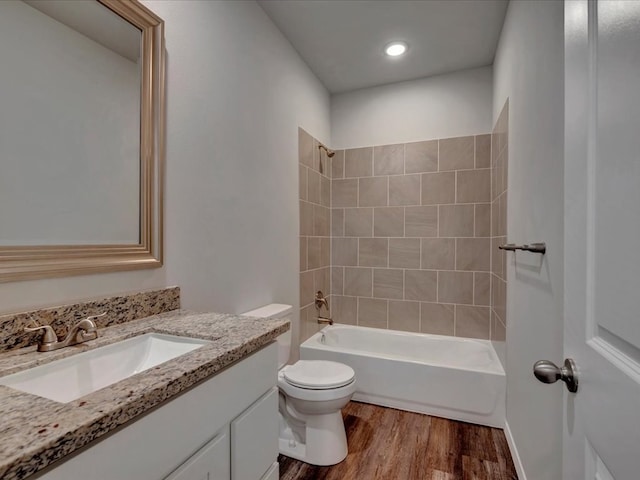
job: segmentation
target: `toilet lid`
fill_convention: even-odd
[[[300,360],[294,364],[285,368],[283,373],[286,381],[290,384],[299,387],[309,389],[328,389],[341,387],[350,383],[354,380],[355,374],[354,370],[348,366],[337,362],[316,360]]]

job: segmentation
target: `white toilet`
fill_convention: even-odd
[[[347,440],[341,410],[350,400],[355,391],[355,372],[351,367],[337,362],[301,360],[292,365],[285,365],[289,358],[291,343],[291,330],[277,338],[279,353],[278,375],[280,428],[279,437],[279,449],[282,454],[310,464],[322,466],[333,465],[343,460],[347,454]],[[271,304],[242,314],[246,316],[265,318],[277,318],[289,315],[293,308],[289,305]]]

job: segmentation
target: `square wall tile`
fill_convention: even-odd
[[[403,270],[399,269],[382,269],[378,268],[373,270],[373,297],[378,298],[399,299],[403,299]]]
[[[361,326],[387,329],[387,300],[364,298],[358,298],[358,325]]]
[[[411,300],[431,302],[436,301],[437,293],[437,272],[433,271],[419,270],[405,270],[405,300]]]
[[[475,237],[491,237],[491,204],[487,203],[483,203],[481,204],[475,204]]]
[[[344,209],[331,208],[331,237],[339,237],[344,236]]]
[[[358,259],[358,239],[356,238],[337,237],[331,239],[331,258],[332,256],[331,264],[334,266],[356,266]]]
[[[456,316],[455,321],[455,335],[459,337],[464,337],[486,339],[490,339],[490,320],[489,307],[468,306],[462,305],[455,305],[455,312]]]
[[[358,148],[345,150],[345,178],[352,177],[360,177],[371,176],[373,172],[373,147],[366,147],[364,148]]]
[[[373,208],[347,208],[344,212],[345,218],[344,223],[345,227],[344,236],[365,237],[371,237],[373,234]]]
[[[317,269],[321,267],[321,248],[320,237],[308,237],[308,248],[307,246],[308,254],[307,264],[309,270]]]
[[[475,166],[475,141],[472,135],[467,137],[458,137],[439,140],[439,171],[457,170],[464,169],[473,169]]]
[[[490,238],[458,238],[456,241],[456,270],[479,271],[490,271]]]
[[[405,237],[437,237],[438,233],[438,206],[410,206],[405,208]]]
[[[299,248],[300,260],[299,262],[300,266],[300,272],[306,271],[307,269],[307,237],[301,237],[299,238],[300,242],[300,246]]]
[[[313,235],[314,231],[314,225],[313,204],[309,203],[305,201],[299,201],[300,229],[299,234],[303,236],[309,236]]]
[[[314,228],[313,232],[314,236],[330,236],[330,209],[319,205],[313,205],[314,219]]]
[[[505,326],[508,324],[506,316],[506,289],[507,285],[506,282],[492,274],[491,295],[492,293],[492,307],[494,312]]]
[[[389,267],[394,268],[403,268],[420,269],[420,238],[389,238]]]
[[[507,193],[505,192],[497,199],[498,205],[498,214],[499,218],[498,223],[498,235],[503,236],[507,236]]]
[[[344,178],[344,157],[345,153],[343,149],[338,151],[336,151],[334,156],[331,160],[331,179],[340,179]]]
[[[414,174],[416,175],[405,175],[389,176],[389,205],[420,205],[421,187],[421,182],[420,175]]]
[[[381,267],[386,267],[388,263],[388,238],[359,238],[358,266]]]
[[[491,329],[491,340],[496,341],[502,341],[502,342],[506,341],[506,327],[500,320],[497,316],[493,315],[491,317],[492,322]]]
[[[496,198],[491,204],[491,236],[493,237],[500,236],[498,223],[500,215],[498,199]]]
[[[444,172],[442,173],[428,173],[422,174],[422,184],[421,189],[422,193],[421,202],[423,205],[444,204],[455,203],[455,172]]]
[[[324,176],[329,177],[331,173],[330,171],[331,167],[330,164],[330,160],[325,150],[319,148],[319,143],[316,147],[318,151],[319,157],[319,163],[318,172]]]
[[[299,166],[299,200],[308,200],[307,191],[307,174],[308,168],[300,163]]]
[[[331,203],[331,180],[325,176],[321,176],[320,181],[320,204],[326,207],[330,207]]]
[[[491,188],[490,169],[480,169],[478,170],[468,170],[456,172],[457,184],[456,189],[457,203],[464,203],[487,202],[491,201]]]
[[[300,273],[300,296],[299,301],[301,306],[305,306],[313,303],[315,298],[314,285],[314,275],[312,271]]]
[[[397,145],[392,145],[378,146],[374,148],[374,175],[385,175],[404,174],[404,145],[399,144]]]
[[[506,260],[506,253],[504,250],[500,250],[498,247],[504,243],[503,238],[505,237],[495,237],[491,239],[491,272],[499,277],[502,277],[504,269],[504,264]]]
[[[388,329],[413,332],[420,332],[420,302],[404,301],[390,300],[388,304]]]
[[[356,207],[358,200],[358,179],[346,179],[342,180],[338,179],[339,180],[333,180],[331,191],[331,205],[334,207]]]
[[[345,267],[344,284],[344,295],[355,296],[372,297],[372,283],[373,277],[371,268]]]
[[[454,336],[454,324],[455,318],[454,309],[454,305],[441,304],[437,303],[420,303],[421,309],[420,331],[423,333]]]
[[[404,207],[379,207],[374,209],[374,236],[379,237],[404,237]]]
[[[323,327],[317,323],[317,313],[315,310],[315,306],[309,306],[302,310],[301,309],[300,330],[300,341],[302,342],[309,338],[318,332],[318,331]]]
[[[331,264],[331,237],[320,237],[320,249],[321,267],[329,267]]]
[[[330,268],[326,267],[314,271],[314,294],[318,291],[322,291],[325,296],[330,296]]]
[[[314,142],[314,138],[301,128],[300,127],[298,130],[298,150],[299,162],[303,164],[308,167],[313,168]]]
[[[308,201],[315,204],[320,204],[320,180],[321,176],[319,173],[309,169],[307,181],[308,181]]]
[[[343,295],[343,287],[344,271],[344,267],[337,267],[331,266],[331,295]]]
[[[312,169],[317,172],[321,171],[320,170],[320,157],[319,144],[318,140],[314,138],[313,141],[313,165]]]
[[[490,297],[490,273],[474,272],[474,305],[485,306],[490,305],[491,298]]]
[[[439,237],[474,237],[474,205],[439,205]]]
[[[491,167],[491,134],[486,134],[482,135],[475,135],[475,168],[487,168]]]
[[[433,270],[453,270],[455,266],[455,239],[451,238],[423,238],[421,241],[421,268]]]
[[[438,140],[432,140],[430,141],[416,142],[405,144],[405,173],[413,173],[434,172],[438,170]]]
[[[343,324],[356,325],[357,323],[357,297],[334,296],[332,299],[331,311],[334,322]]]
[[[473,272],[456,272],[440,271],[438,274],[438,302],[445,303],[473,304]]]
[[[387,177],[373,177],[369,178],[363,178],[359,179],[359,192],[358,196],[359,206],[363,207],[370,206],[386,206],[388,197],[388,181]]]

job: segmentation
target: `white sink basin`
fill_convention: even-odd
[[[0,384],[25,392],[63,403],[69,402],[196,349],[210,342],[203,340],[153,333],[149,333],[62,359],[0,378]]]

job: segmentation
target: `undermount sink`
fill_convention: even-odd
[[[28,393],[33,394],[59,402],[66,403],[110,385],[196,349],[210,342],[198,339],[153,333],[149,333],[128,339],[109,345],[68,357],[0,378],[0,384]]]

